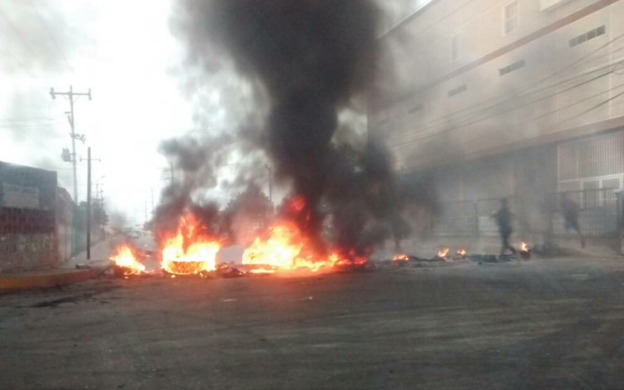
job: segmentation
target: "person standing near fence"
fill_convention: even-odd
[[[516,249],[508,242],[513,232],[512,223],[513,216],[508,206],[508,202],[506,198],[502,198],[501,201],[501,205],[499,209],[493,213],[492,217],[494,218],[497,224],[501,238],[502,243],[501,250],[501,256],[505,254],[506,250],[510,250],[512,254],[516,254]]]
[[[568,197],[566,193],[563,193],[562,196],[561,208],[561,212],[564,218],[566,232],[572,229],[572,230],[576,231],[580,240],[582,248],[585,248],[585,240],[580,228],[579,219],[579,206],[575,201]]]

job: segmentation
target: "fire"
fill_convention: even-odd
[[[256,238],[252,245],[246,249],[243,255],[243,264],[261,266],[250,273],[272,273],[276,270],[294,271],[299,270],[314,272],[333,267],[349,265],[361,265],[367,261],[366,257],[356,256],[353,251],[349,253],[349,258],[345,258],[337,251],[332,252],[325,258],[316,255],[306,250],[307,239],[302,235],[300,230],[293,222],[281,222],[271,227],[267,238],[260,237]]]
[[[202,232],[202,227],[192,214],[187,214],[186,216],[181,217],[176,235],[165,239],[162,251],[162,259],[161,266],[163,270],[171,274],[186,275],[190,275],[197,274],[203,271],[212,271],[216,270],[216,256],[221,248],[221,244],[219,240],[209,237]]]
[[[440,258],[446,258],[450,250],[450,248],[441,248],[443,249],[439,250],[437,256]]]
[[[248,273],[253,274],[272,274],[276,272],[274,269],[263,268],[259,268],[257,269],[253,269],[248,272]]]
[[[117,254],[109,258],[120,268],[124,269],[124,275],[139,275],[145,273],[146,269],[144,265],[137,261],[135,256],[131,248],[127,245],[123,245],[117,248]]]
[[[293,213],[301,213],[306,207],[306,202],[304,197],[302,196],[297,196],[292,198],[287,201],[287,208]]]
[[[462,249],[456,252],[457,255],[463,257],[467,255],[467,254],[466,250]]]
[[[407,261],[409,260],[409,256],[405,254],[399,254],[401,255],[396,255],[393,257],[393,261]]]
[[[522,242],[520,248],[520,250],[524,252],[528,252],[529,250],[528,245],[524,242]]]
[[[243,255],[243,264],[256,265],[263,265],[286,269],[291,269],[295,267],[298,258],[304,246],[304,242],[297,227],[293,224],[283,223],[272,227],[268,239],[264,240],[260,237],[256,238],[250,247],[246,249]]]

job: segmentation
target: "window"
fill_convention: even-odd
[[[408,110],[408,113],[412,114],[422,110],[423,109],[423,105],[422,104],[418,104],[413,106]]]
[[[454,62],[460,59],[460,43],[461,33],[457,33],[451,37],[451,62]]]
[[[563,4],[571,0],[541,0],[540,3],[541,7],[540,7],[542,11],[549,11],[554,9]]]
[[[505,36],[513,32],[518,28],[519,24],[519,9],[517,1],[514,1],[504,6],[504,30]]]
[[[600,193],[600,180],[595,180],[593,181],[587,181],[583,182],[583,208],[592,208],[599,207]]]
[[[606,31],[606,27],[604,25],[597,28],[576,37],[572,38],[569,42],[569,47],[573,47],[590,40],[602,35],[604,35]]]
[[[466,91],[467,90],[467,86],[465,84],[461,86],[453,89],[448,92],[448,97],[452,97],[456,95]]]
[[[519,69],[524,67],[525,65],[525,61],[521,60],[503,68],[499,69],[499,76],[502,76]]]

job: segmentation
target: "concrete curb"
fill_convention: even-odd
[[[96,278],[100,275],[100,271],[96,269],[86,269],[84,270],[69,270],[43,274],[17,275],[12,275],[0,276],[0,290],[7,291],[34,289],[57,287],[82,282]]]

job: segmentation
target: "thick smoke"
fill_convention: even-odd
[[[223,149],[231,140],[230,136],[225,135],[219,138],[211,137],[209,143],[205,138],[189,136],[166,141],[161,144],[161,152],[170,162],[172,166],[171,175],[171,184],[163,191],[161,202],[155,213],[155,223],[158,235],[174,233],[177,229],[179,218],[187,211],[192,211],[210,231],[211,235],[216,235],[221,227],[213,225],[218,223],[218,206],[203,197],[200,189],[207,190],[217,185],[215,171],[223,162],[224,156]]]
[[[380,13],[370,0],[183,0],[175,24],[187,42],[192,61],[210,73],[219,69],[219,59],[226,55],[233,59],[236,69],[267,96],[269,106],[262,146],[275,166],[277,177],[292,182],[294,195],[306,198],[306,212],[290,214],[313,241],[319,251],[325,250],[321,237],[323,232],[331,231],[332,244],[342,249],[362,253],[399,231],[398,226],[404,226],[399,217],[401,198],[397,196],[389,162],[383,149],[369,141],[362,151],[346,142],[334,142],[340,112],[352,106],[354,99],[363,97],[374,78],[377,54],[377,31]]]

